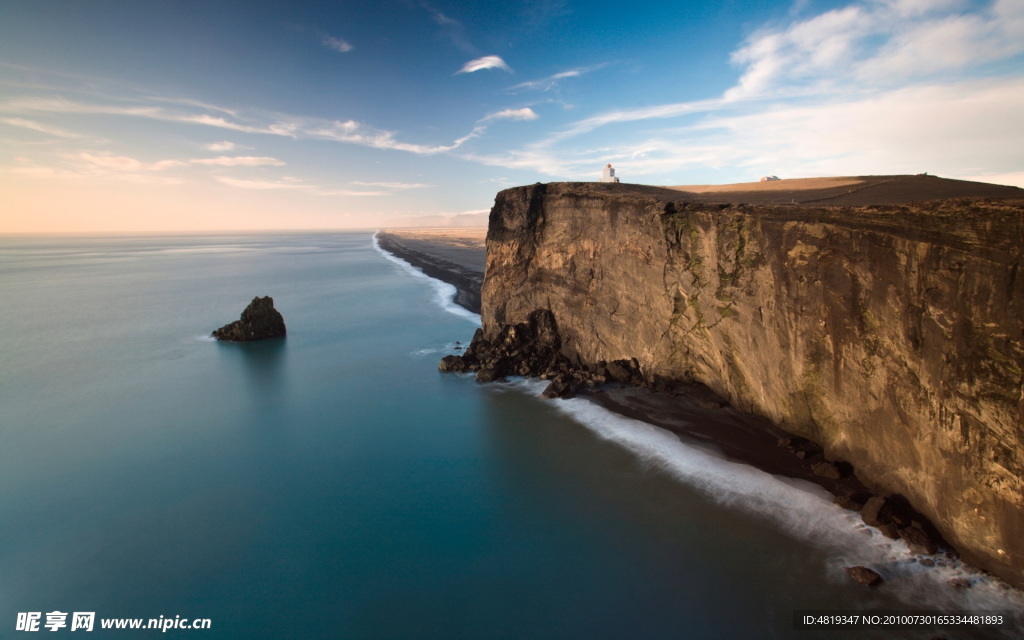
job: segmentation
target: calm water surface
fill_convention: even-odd
[[[985,580],[963,597],[944,585],[957,566],[925,571],[896,544],[880,539],[817,493],[685,447],[657,430],[612,416],[582,401],[554,402],[538,399],[536,384],[476,385],[471,379],[437,373],[437,360],[473,335],[474,321],[441,308],[435,286],[375,251],[369,233],[230,236],[0,238],[0,591],[0,638],[29,637],[15,631],[17,612],[95,611],[97,618],[209,618],[212,628],[200,631],[95,631],[87,637],[300,638],[811,638],[867,636],[791,629],[796,609],[997,608],[1018,597]],[[272,295],[288,326],[288,338],[249,345],[214,343],[205,336],[236,317],[254,295]],[[871,563],[895,579],[871,593],[847,582],[841,568],[848,562]],[[933,633],[896,631],[869,637],[931,638]],[[66,629],[46,636],[82,635]]]

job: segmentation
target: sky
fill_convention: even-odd
[[[0,5],[0,232],[134,232],[370,228],[426,223],[480,223],[499,189],[538,182],[596,180],[609,162],[623,182],[667,185],[747,183],[768,174],[786,178],[917,173],[1024,186],[1024,0],[917,0],[795,1],[742,0],[641,2],[572,1],[358,0],[268,2],[220,0],[4,0]]]

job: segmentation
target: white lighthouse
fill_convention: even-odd
[[[618,183],[619,179],[615,175],[615,170],[609,162],[604,168],[600,182],[611,183]]]

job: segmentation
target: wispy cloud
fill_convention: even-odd
[[[230,151],[236,148],[236,144],[232,142],[228,141],[224,141],[220,142],[212,143],[204,145],[204,148],[210,151],[217,152],[221,152]]]
[[[653,119],[664,119],[714,111],[727,103],[725,99],[710,99],[706,100],[669,104],[630,109],[611,111],[578,121],[561,131],[554,134],[547,139],[544,144],[549,144],[586,133],[607,125]]]
[[[236,156],[223,156],[215,158],[193,159],[188,162],[195,164],[215,166],[234,167],[243,166],[247,167],[258,166],[284,166],[286,163],[278,159],[270,157]]]
[[[279,180],[257,179],[246,179],[223,176],[214,176],[215,180],[227,186],[240,189],[262,191],[303,191],[315,196],[374,197],[389,195],[387,191],[368,191],[325,188],[310,184],[296,178],[288,177]]]
[[[493,69],[499,69],[512,74],[512,69],[508,66],[502,58],[496,55],[491,55],[482,57],[466,62],[463,67],[455,74],[470,73],[482,70]]]
[[[446,39],[456,48],[462,52],[469,55],[476,55],[479,51],[469,41],[465,35],[465,28],[461,22],[447,15],[426,2],[421,1],[419,5],[430,14],[432,21],[440,27],[440,33],[442,37]]]
[[[342,53],[347,53],[353,50],[355,47],[347,41],[330,35],[325,35],[322,40],[323,45],[335,51]]]
[[[178,110],[173,111],[160,107],[148,105],[124,105],[77,101],[63,98],[35,97],[13,98],[0,104],[0,111],[19,113],[54,113],[125,116],[172,122],[196,124],[220,128],[240,132],[288,136],[293,134],[298,125],[293,122],[282,120],[267,122],[245,123],[223,116],[206,113],[185,112]],[[222,112],[229,113],[224,109],[217,109]]]
[[[250,114],[233,119],[224,115],[169,110],[149,105],[124,105],[93,103],[56,98],[23,97],[0,102],[0,112],[20,114],[31,113],[53,113],[121,116],[212,127],[244,133],[303,139],[323,139],[380,149],[402,151],[419,155],[432,155],[457,149],[467,142],[483,134],[486,129],[481,126],[475,127],[467,134],[447,144],[426,144],[405,142],[398,139],[395,133],[352,120],[334,121],[277,114]]]
[[[125,172],[111,172],[97,175],[95,172],[83,171],[41,166],[10,167],[9,172],[13,175],[23,178],[51,182],[57,181],[65,183],[94,184],[99,179],[105,179],[136,184],[159,186],[181,185],[183,181],[177,178],[166,176],[141,173]]]
[[[567,0],[527,0],[523,5],[522,15],[524,23],[529,27],[534,29],[546,27],[556,18],[568,15],[572,12],[568,5]]]
[[[25,158],[18,158],[22,165],[10,169],[11,173],[21,177],[44,180],[67,182],[94,182],[98,180],[111,180],[150,185],[174,185],[183,183],[179,177],[160,175],[164,171],[185,165],[183,161],[171,160],[163,160],[152,162],[145,162],[132,157],[84,152],[73,153],[63,152],[57,155],[62,162],[62,166],[40,166]]]
[[[468,134],[457,139],[450,144],[442,145],[427,145],[402,142],[396,139],[393,132],[375,129],[352,120],[342,122],[336,121],[304,130],[304,136],[350,143],[379,149],[398,150],[420,155],[432,155],[457,149],[468,141],[481,135],[487,128],[480,126],[476,127]]]
[[[293,137],[300,124],[293,122],[272,122],[258,125],[246,124],[222,117],[205,114],[155,114],[153,118],[185,123],[189,123],[221,128],[244,133],[266,134]]]
[[[215,176],[215,180],[225,185],[237,188],[253,190],[303,190],[312,188],[311,186],[295,180],[257,180],[236,178],[225,176]]]
[[[431,8],[427,8],[431,13],[433,19],[438,25],[445,26],[461,26],[461,23],[451,18],[440,11]]]
[[[154,95],[150,95],[147,99],[156,102],[181,105],[198,108],[205,110],[223,113],[237,118],[239,114],[237,110],[228,108],[202,101],[189,98],[177,98]]]
[[[385,182],[373,182],[353,181],[353,184],[361,186],[378,187],[399,190],[403,190],[423,188],[427,188],[431,186],[430,184],[417,183]]]
[[[581,67],[560,72],[554,74],[540,79],[528,81],[509,87],[506,91],[511,93],[515,93],[527,91],[539,91],[543,92],[550,91],[558,86],[562,80],[581,77],[585,74],[599,69],[607,65],[605,64],[599,64],[585,67]]]
[[[75,154],[65,154],[65,158],[78,161],[92,167],[108,171],[123,172],[158,171],[162,171],[173,168],[183,166],[184,162],[177,160],[164,160],[153,162],[145,162],[131,157],[106,154],[97,154],[86,152],[82,152]]]
[[[391,193],[387,191],[362,191],[343,189],[320,189],[315,191],[315,195],[326,196],[365,197],[376,197],[389,195]]]
[[[528,107],[517,109],[507,109],[492,113],[484,117],[481,121],[497,120],[501,119],[520,120],[528,121],[529,120],[535,120],[539,118],[538,114]]]
[[[84,163],[90,166],[111,171],[126,171],[130,172],[149,171],[161,171],[184,166],[188,164],[225,167],[285,166],[286,162],[270,157],[238,156],[222,156],[214,158],[201,158],[185,160],[168,159],[152,162],[146,162],[132,157],[109,154],[99,154],[88,152],[80,152],[76,154],[62,154],[65,159]]]
[[[18,127],[32,130],[54,136],[66,138],[76,138],[81,137],[79,134],[56,127],[23,118],[2,118],[0,121],[10,126]]]

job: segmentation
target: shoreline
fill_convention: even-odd
[[[456,288],[455,303],[473,313],[481,314],[481,288],[483,283],[486,254],[483,241],[483,234],[480,229],[470,229],[403,231],[385,229],[377,232],[377,241],[382,249],[422,270],[426,275],[452,285]]]
[[[872,493],[851,471],[829,462],[815,443],[792,435],[773,425],[768,419],[744,412],[731,406],[722,398],[702,384],[677,385],[670,389],[661,390],[611,383],[579,394],[585,398],[616,414],[657,426],[672,433],[683,443],[699,448],[712,450],[729,460],[746,464],[771,474],[813,483],[835,495],[838,501],[844,498],[851,501]],[[822,473],[831,473],[830,468],[835,469],[835,477],[827,477]],[[827,464],[817,473],[814,468],[822,463]]]

